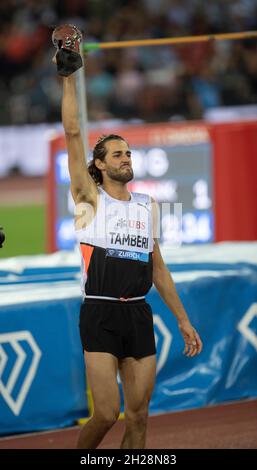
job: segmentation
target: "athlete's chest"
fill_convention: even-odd
[[[144,204],[139,202],[134,201],[126,204],[121,203],[107,204],[105,208],[105,234],[106,248],[112,248],[117,249],[121,248],[127,250],[135,250],[141,252],[149,252],[152,226],[151,219],[151,209],[148,204]],[[103,219],[103,214],[101,210],[98,215],[102,221]]]

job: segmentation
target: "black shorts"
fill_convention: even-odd
[[[107,301],[92,299],[88,299],[81,304],[80,315],[80,334],[83,350],[90,352],[105,352],[110,353],[119,358],[132,357],[139,358],[156,354],[152,311],[150,305],[143,300],[125,302]]]

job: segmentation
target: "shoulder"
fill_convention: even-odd
[[[147,204],[151,204],[151,196],[147,194],[142,193],[132,192],[133,199],[134,201],[143,203]]]

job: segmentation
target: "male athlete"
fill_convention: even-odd
[[[82,283],[84,298],[80,313],[80,332],[84,353],[88,381],[92,392],[95,413],[81,430],[78,441],[78,448],[83,449],[96,448],[116,421],[120,411],[120,398],[117,377],[118,370],[121,380],[124,394],[125,414],[125,432],[121,444],[122,449],[143,449],[145,445],[149,403],[154,386],[156,373],[156,353],[151,306],[144,299],[153,282],[164,301],[178,320],[178,325],[185,342],[184,354],[191,357],[201,353],[202,343],[198,334],[191,324],[180,300],[169,272],[164,263],[158,245],[157,239],[153,239],[152,214],[152,203],[149,195],[130,193],[127,188],[127,184],[133,177],[131,154],[128,144],[122,137],[114,135],[104,136],[99,139],[93,150],[93,159],[87,167],[80,130],[74,73],[63,79],[62,119],[66,138],[71,186],[71,191],[77,208],[75,222],[76,233],[80,245],[82,264]]]

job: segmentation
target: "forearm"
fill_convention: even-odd
[[[77,95],[76,90],[76,83],[74,75],[69,75],[71,76],[63,78],[63,87],[62,110],[62,120],[64,129],[66,134],[75,135],[79,133],[80,129],[78,111]]]
[[[201,352],[202,348],[202,342],[196,330],[192,325],[180,300],[171,276],[163,260],[157,240],[155,242],[153,256],[153,281],[160,295],[168,307],[178,320],[179,329],[185,342],[185,347],[184,352],[186,355],[191,357]]]
[[[180,324],[185,321],[189,321],[187,314],[180,299],[176,290],[175,285],[169,272],[165,265],[163,267],[154,271],[153,280],[155,286],[163,300],[175,316]]]

